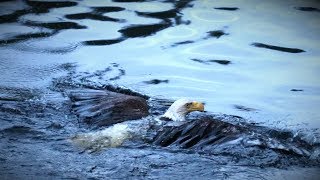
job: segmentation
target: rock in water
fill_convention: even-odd
[[[70,98],[72,102],[73,110],[79,117],[83,121],[91,125],[102,126],[107,126],[115,124],[123,121],[139,119],[149,115],[149,108],[146,99],[141,97],[123,94],[109,91],[105,90],[99,90],[86,89],[82,90],[77,90],[70,92]]]

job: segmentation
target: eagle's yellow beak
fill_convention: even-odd
[[[204,104],[203,103],[194,101],[194,102],[191,103],[188,107],[188,111],[190,112],[195,111],[199,111],[203,112],[204,110]]]

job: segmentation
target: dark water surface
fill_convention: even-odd
[[[320,139],[320,65],[319,61],[320,53],[320,3],[316,1],[301,1],[297,0],[279,1],[258,1],[164,0],[115,0],[105,1],[95,0],[73,1],[9,1],[0,1],[0,130],[1,142],[0,169],[1,179],[17,178],[21,179],[74,178],[78,179],[95,178],[170,178],[175,179],[197,177],[208,179],[317,179],[320,165],[283,165],[279,167],[273,162],[266,165],[239,165],[227,157],[203,155],[197,153],[175,152],[149,147],[137,147],[129,145],[124,147],[107,149],[97,154],[80,153],[65,140],[75,134],[88,129],[77,122],[77,118],[70,112],[70,103],[64,92],[77,84],[99,87],[110,84],[128,88],[154,98],[173,100],[185,97],[205,102],[207,111],[217,114],[226,114],[244,117],[247,122],[271,128],[287,130],[302,138],[315,147],[319,147]],[[320,150],[317,150],[313,158],[319,157]]]

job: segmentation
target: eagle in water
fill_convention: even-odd
[[[312,157],[313,146],[289,132],[282,132],[264,127],[260,127],[248,124],[235,124],[227,122],[222,119],[218,119],[205,113],[202,116],[199,112],[195,119],[188,119],[187,116],[190,112],[197,111],[204,112],[204,103],[192,100],[184,99],[177,100],[166,110],[164,114],[157,115],[150,110],[147,100],[142,97],[135,96],[102,90],[80,90],[69,94],[73,103],[73,111],[86,122],[90,124],[96,125],[100,128],[92,132],[84,133],[76,135],[71,139],[75,144],[88,150],[96,151],[108,147],[116,147],[121,145],[128,140],[135,140],[157,146],[173,149],[188,149],[211,154],[230,154],[234,156],[236,154],[248,158],[252,156],[266,156],[270,159],[270,152],[284,154],[292,154],[303,157]],[[158,107],[164,108],[162,105]]]
[[[182,122],[186,121],[186,115],[194,111],[204,111],[204,105],[203,103],[186,99],[180,99],[174,102],[163,115],[159,116],[152,116],[154,115],[144,116],[149,113],[144,112],[147,108],[142,98],[133,96],[124,95],[117,93],[105,91],[90,90],[90,91],[79,91],[71,93],[71,98],[73,101],[73,108],[75,113],[79,115],[80,118],[84,116],[84,120],[90,123],[96,124],[99,126],[109,126],[103,129],[93,132],[76,135],[76,136],[72,138],[73,142],[83,147],[91,149],[100,149],[104,147],[115,147],[121,145],[126,139],[140,139],[138,138],[150,139],[150,135],[156,133],[169,122]],[[178,123],[175,126],[182,124]]]

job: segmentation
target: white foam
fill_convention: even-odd
[[[131,137],[130,130],[127,124],[123,124],[119,123],[121,124],[116,124],[103,130],[94,132],[76,135],[76,136],[72,138],[72,142],[73,142],[79,146],[84,148],[87,149],[91,149],[98,150],[105,147],[117,147],[123,144],[123,142]]]

